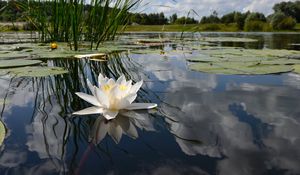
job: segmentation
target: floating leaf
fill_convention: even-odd
[[[142,44],[157,43],[166,43],[171,41],[168,39],[153,38],[149,38],[147,39],[138,39],[137,42],[138,44]]]
[[[108,54],[109,53],[119,52],[126,51],[129,49],[119,47],[117,46],[113,46],[109,45],[111,46],[102,46],[96,50],[99,52],[104,53]]]
[[[299,74],[300,74],[300,64],[296,64],[298,65],[293,65],[294,71],[295,72]]]
[[[289,55],[288,58],[293,59],[300,59],[300,52],[299,54],[295,53],[297,54]]]
[[[221,49],[200,50],[200,55],[191,58],[187,58],[187,61],[194,62],[198,62],[200,63],[190,65],[190,68],[193,70],[211,73],[228,74],[266,74],[286,72],[292,71],[293,67],[287,65],[300,64],[300,60],[296,59],[290,59],[295,55],[299,54],[299,51],[287,50],[278,50],[266,49],[262,50],[246,49],[238,48],[240,49],[230,48],[224,48]]]
[[[267,61],[268,59],[269,58],[253,57],[243,57],[239,56],[225,57],[220,57],[212,56],[202,55],[202,54],[195,57],[189,58],[187,58],[187,61],[194,62],[254,62],[258,63],[264,60]]]
[[[39,59],[47,59],[64,58],[73,58],[73,56],[78,54],[79,52],[74,51],[70,50],[67,50],[60,48],[53,50],[37,50],[31,53],[31,56],[34,60],[34,58]],[[83,53],[85,54],[84,51]]]
[[[267,49],[258,50],[256,49],[245,49],[229,48],[215,49],[211,48],[213,49],[200,50],[201,55],[202,54],[219,57],[230,57],[234,56],[251,57],[265,57],[263,58],[270,57],[285,58],[289,58],[295,55],[300,54],[300,51],[288,50]]]
[[[4,99],[0,99],[0,105],[2,105],[6,102],[5,101]]]
[[[191,70],[209,73],[222,74],[246,74],[244,75],[267,74],[278,73],[289,72],[293,70],[293,67],[288,65],[264,65],[249,63],[233,62],[229,62],[231,63],[197,63],[189,65],[189,67]]]
[[[6,135],[6,129],[4,124],[0,119],[0,147],[2,145]]]
[[[0,68],[4,68],[19,67],[25,66],[36,65],[42,63],[42,61],[36,60],[32,60],[18,59],[15,59],[11,60],[0,60]]]
[[[200,39],[201,41],[214,42],[256,42],[259,40],[249,38],[245,38],[231,37],[201,37]]]
[[[147,49],[148,47],[147,46],[139,45],[134,45],[130,44],[132,45],[120,45],[119,47],[125,50],[138,49]]]
[[[18,77],[42,77],[52,75],[56,75],[61,74],[68,73],[68,71],[62,68],[58,67],[22,67],[18,68],[4,69],[7,73],[14,75]]]
[[[287,65],[300,64],[300,60],[292,59],[286,59],[280,58],[278,59],[266,60],[262,60],[261,63],[262,64],[282,65]]]
[[[15,44],[11,46],[7,47],[0,47],[0,59],[10,59],[21,58],[42,59],[67,58],[72,58],[76,55],[87,54],[96,54],[100,52],[103,53],[107,54],[115,52],[127,51],[129,49],[123,48],[125,47],[122,48],[116,45],[101,45],[98,49],[91,52],[88,45],[86,43],[82,43],[81,46],[83,48],[78,51],[70,50],[70,46],[66,43],[57,43],[58,47],[57,49],[53,50],[50,49],[50,44],[34,44],[30,43],[32,44]]]

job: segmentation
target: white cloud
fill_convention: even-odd
[[[165,12],[166,16],[170,16],[171,14],[176,13],[180,16],[186,16],[189,11],[195,10],[199,16],[194,15],[194,17],[199,19],[203,16],[210,15],[215,9],[219,15],[223,15],[230,12],[235,11],[239,11],[243,12],[250,11],[261,12],[267,15],[271,14],[273,12],[272,7],[277,3],[284,1],[289,1],[287,0],[234,0],[230,1],[224,0],[175,0],[177,1],[171,0],[145,0],[141,3],[144,4],[140,6],[139,10],[147,13],[160,12]]]

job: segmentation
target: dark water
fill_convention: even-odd
[[[8,130],[8,134],[0,150],[0,174],[6,175],[33,174],[83,174],[87,175],[114,174],[158,175],[163,174],[219,174],[223,175],[300,174],[300,75],[289,73],[274,75],[248,76],[218,75],[195,72],[188,70],[184,54],[165,55],[151,54],[146,55],[130,54],[112,55],[108,63],[85,60],[49,60],[47,64],[65,67],[69,70],[69,74],[40,78],[10,78],[6,76],[0,77],[0,98],[7,98],[7,103],[1,106],[1,117]],[[75,92],[83,92],[90,93],[87,88],[86,77],[95,84],[99,72],[109,77],[117,77],[122,74],[135,81],[144,80],[144,84],[138,94],[137,102],[150,102],[159,104],[157,110],[139,111],[140,115],[144,116],[144,120],[124,119],[107,122],[103,121],[101,117],[96,115],[82,116],[71,116],[72,112],[91,106],[75,96]],[[203,33],[209,36],[232,36],[247,37],[259,39],[259,43],[218,43],[224,46],[241,46],[247,48],[254,48],[299,49],[300,34],[252,33],[248,34],[238,33]],[[96,145],[91,144],[91,139],[95,137],[95,133],[106,132],[105,128],[113,129],[117,126],[121,126],[123,133],[121,140],[118,144],[108,135]],[[134,139],[130,137],[130,133],[123,124],[130,124],[136,128],[139,137]],[[160,34],[141,34],[129,34],[130,37],[156,37]],[[170,37],[176,34],[164,34]],[[165,45],[167,50],[172,46]]]

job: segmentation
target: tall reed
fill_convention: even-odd
[[[15,3],[16,7],[23,10],[26,18],[30,23],[32,23],[39,32],[41,41],[45,42],[52,41],[70,42],[71,49],[78,50],[79,42],[85,40],[90,42],[90,47],[91,49],[95,47],[97,49],[102,41],[113,40],[118,32],[119,26],[126,26],[130,17],[129,11],[137,7],[138,3],[142,0],[90,0],[89,2],[84,0],[22,0]]]

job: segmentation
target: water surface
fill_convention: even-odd
[[[189,53],[182,53],[166,55],[154,54],[141,54],[123,53],[112,55],[108,62],[99,62],[88,60],[58,59],[45,61],[50,65],[65,67],[69,70],[68,74],[38,78],[13,78],[6,76],[0,76],[0,98],[6,99],[6,103],[0,106],[0,115],[8,130],[8,134],[0,150],[0,175],[33,174],[53,175],[60,174],[165,174],[206,174],[236,175],[245,174],[300,174],[300,76],[292,73],[254,76],[246,75],[219,75],[190,71],[185,60]],[[137,102],[150,102],[159,104],[157,109],[148,111],[138,111],[139,115],[143,116],[143,120],[137,120],[125,118],[111,122],[103,121],[102,117],[97,115],[81,116],[71,116],[72,112],[82,109],[91,105],[75,96],[75,92],[83,92],[90,93],[87,88],[86,77],[96,85],[99,72],[109,77],[118,77],[122,74],[136,82],[143,79],[144,84],[138,94]],[[229,36],[246,37],[258,39],[258,43],[217,43],[217,45],[261,49],[265,48],[276,49],[299,49],[300,34],[294,33],[202,33],[185,37],[212,36]],[[95,139],[95,133],[107,132],[103,128],[118,126],[122,126],[123,132],[121,140],[118,144],[108,135],[102,140]],[[127,34],[125,38],[156,37],[176,37],[178,33],[161,34],[157,33],[140,33],[136,34]],[[126,126],[133,125],[137,131],[138,137],[134,137]],[[177,48],[176,44],[167,44],[163,47],[167,50]],[[101,143],[95,145],[90,141],[94,140]]]

